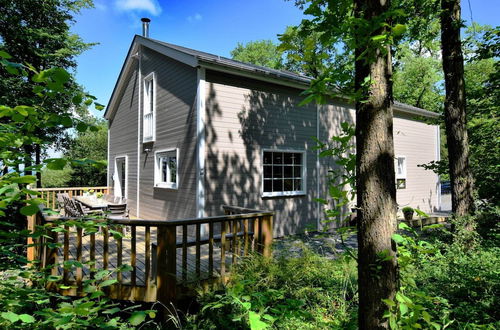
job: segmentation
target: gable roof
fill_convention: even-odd
[[[124,87],[125,77],[132,66],[133,62],[137,59],[136,55],[140,46],[147,47],[173,59],[192,67],[203,67],[218,71],[227,72],[235,75],[268,81],[278,84],[301,89],[305,89],[309,87],[312,78],[304,75],[288,71],[278,70],[242,62],[212,54],[152,39],[137,35],[135,35],[130,47],[109,101],[104,116],[106,119],[110,119],[116,110],[117,105],[116,102]],[[399,102],[394,102],[395,109],[401,112],[432,118],[436,118],[441,116],[437,113],[412,106]]]

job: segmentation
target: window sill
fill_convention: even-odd
[[[152,138],[144,138],[142,141],[143,144],[154,142],[156,141]]]
[[[262,193],[262,197],[264,198],[269,197],[286,197],[305,196],[306,194],[306,192],[302,191],[295,191],[293,192],[266,192]]]
[[[165,189],[178,190],[178,189],[177,185],[167,184],[157,183],[159,184],[155,184],[154,187],[155,188]]]

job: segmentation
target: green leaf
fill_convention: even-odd
[[[32,205],[27,205],[23,207],[20,209],[20,213],[23,215],[28,216],[35,214],[39,211],[39,209],[38,205],[34,204],[30,204]]]
[[[142,311],[135,311],[131,316],[129,319],[130,324],[134,326],[137,326],[143,322],[145,322],[144,321],[146,317],[146,313]]]
[[[83,122],[79,122],[76,127],[77,131],[80,132],[85,132],[87,130],[88,126],[88,125]]]
[[[249,311],[249,321],[251,330],[259,330],[268,328],[268,324],[262,321],[261,320],[260,315],[255,312],[251,311]]]
[[[396,305],[394,301],[391,299],[382,299],[383,302],[390,307],[392,307]]]
[[[19,315],[13,312],[9,311],[7,312],[2,312],[0,315],[3,318],[13,323],[17,322],[19,319]]]
[[[402,303],[399,306],[401,314],[401,315],[405,315],[408,311],[408,306],[406,304]]]
[[[24,175],[26,176],[17,177],[12,179],[11,181],[14,183],[19,183],[23,184],[28,183],[32,183],[36,181],[36,177],[31,175]]]
[[[100,287],[104,287],[112,285],[118,282],[116,279],[111,279],[103,281],[100,285]]]
[[[0,50],[0,57],[1,57],[5,59],[11,59],[12,57],[11,55],[4,51]]]
[[[72,99],[72,103],[75,105],[77,105],[81,104],[83,99],[82,94],[76,94]]]
[[[47,168],[51,170],[63,170],[67,163],[67,160],[62,158],[52,158],[54,159],[50,159],[46,160],[47,164]]]
[[[394,234],[393,233],[392,238],[396,243],[401,243],[405,242],[405,238],[399,234]]]
[[[407,30],[406,25],[401,24],[397,24],[392,28],[392,32],[394,36],[399,36],[406,32],[406,28]]]
[[[24,323],[31,323],[35,322],[35,318],[33,316],[26,314],[21,314],[20,316],[19,314],[19,319]]]
[[[62,125],[67,128],[72,127],[73,123],[72,119],[71,118],[67,116],[64,116],[60,118],[60,121],[61,125]]]
[[[114,314],[120,311],[121,309],[117,307],[103,311],[103,314]]]

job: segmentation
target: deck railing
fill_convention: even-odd
[[[36,191],[40,193],[37,197],[45,200],[45,205],[53,209],[57,209],[58,205],[57,200],[57,193],[67,193],[70,197],[77,196],[82,196],[86,192],[92,190],[96,193],[100,193],[107,194],[109,193],[109,188],[105,186],[100,186],[98,187],[73,187],[51,188],[33,188],[32,190]]]
[[[107,293],[111,298],[152,302],[157,301],[165,303],[174,302],[184,293],[195,285],[226,281],[230,266],[237,263],[240,258],[254,251],[270,256],[271,252],[273,212],[260,211],[227,206],[223,208],[226,215],[210,217],[174,220],[104,219],[93,219],[94,223],[100,224],[100,230],[86,230],[85,226],[68,226],[67,221],[77,219],[50,216],[44,211],[28,218],[28,228],[32,230],[38,225],[57,226],[59,229],[37,239],[28,250],[28,260],[39,261],[41,267],[48,267],[53,275],[61,277],[62,288],[53,283],[49,288],[60,291],[62,294],[75,296],[84,295],[82,283],[93,276],[96,269],[105,269],[115,271],[125,264],[130,265],[132,269],[110,275],[118,281],[114,285],[107,287]],[[76,267],[70,268],[60,266],[75,261]]]

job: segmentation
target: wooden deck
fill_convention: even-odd
[[[152,302],[159,301],[166,305],[177,300],[188,288],[225,281],[232,265],[238,262],[240,258],[256,251],[266,256],[271,256],[273,212],[254,210],[233,206],[223,206],[225,215],[202,218],[170,220],[116,219],[80,219],[49,215],[43,207],[38,214],[28,217],[28,229],[34,232],[41,227],[45,228],[46,234],[40,237],[28,239],[28,259],[53,275],[53,281],[48,282],[47,287],[65,295],[78,296],[85,295],[84,284],[102,269],[112,272],[105,279],[116,279],[116,283],[106,287],[105,291],[109,297],[116,299]],[[48,195],[48,204],[52,206],[56,204],[54,200],[57,190],[51,189]],[[80,195],[81,191],[74,188],[73,195]]]
[[[183,267],[182,243],[180,240],[176,249],[176,254],[177,264],[182,266],[176,268],[176,279],[177,283],[187,284],[194,283],[203,280],[220,277],[221,257],[221,244],[214,244],[214,249],[212,254],[213,260],[213,271],[210,275],[209,258],[209,250],[208,245],[200,245],[199,270],[197,270],[197,265],[196,246],[187,247],[186,268]],[[129,285],[133,282],[132,278],[134,275],[136,285],[141,286],[146,286],[147,281],[146,274],[146,269],[148,261],[146,258],[146,229],[143,227],[136,230],[136,269],[135,274],[131,271],[127,271],[121,272],[122,276],[122,284]],[[95,252],[94,262],[91,263],[91,235],[82,235],[82,254],[81,258],[84,264],[82,271],[84,277],[89,276],[92,268],[99,269],[104,269],[104,232],[95,234]],[[125,232],[122,239],[122,265],[132,265],[132,237],[130,233]],[[78,261],[77,244],[77,231],[74,227],[69,229],[69,261]],[[118,269],[118,261],[117,257],[118,245],[116,240],[112,240],[108,245],[109,253],[108,265],[107,269]],[[225,259],[225,263],[226,267],[230,268],[233,257],[233,253],[231,248],[226,248]],[[150,265],[154,264],[156,243],[150,243],[151,258],[149,260]],[[155,227],[150,233],[152,242],[157,242],[157,231]],[[68,281],[76,281],[76,272],[72,271],[68,272]],[[152,268],[150,274],[150,281],[155,281],[156,273],[156,269]],[[235,258],[241,257],[244,253],[242,244],[239,253],[236,251]],[[64,250],[61,246],[58,251],[58,256],[64,256]],[[58,269],[58,274],[62,276],[64,273],[62,265]],[[116,278],[117,273],[114,273],[110,278]],[[195,238],[188,236],[189,241]]]

